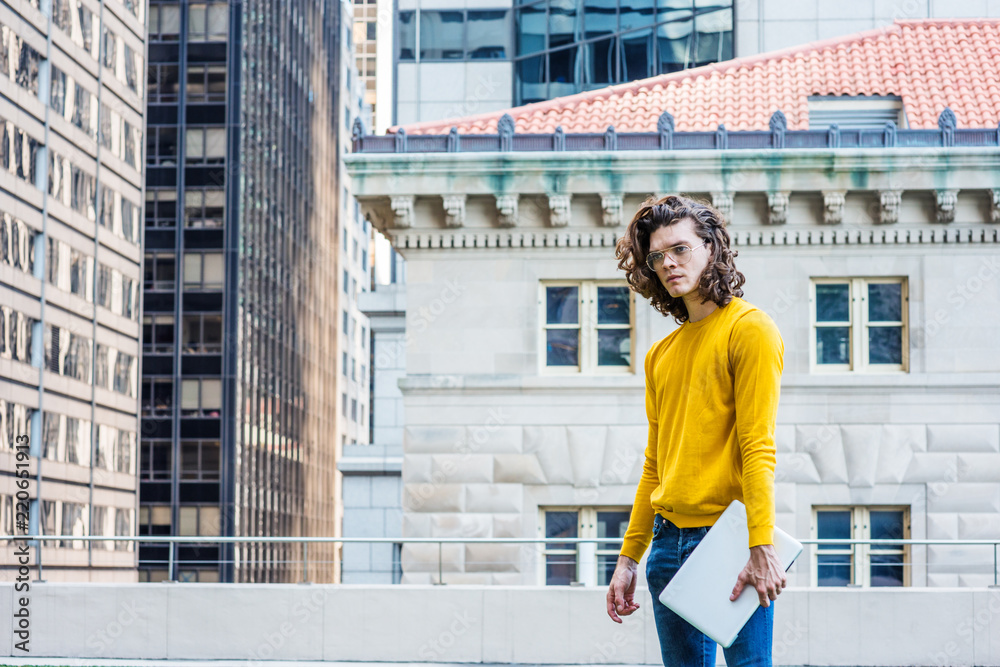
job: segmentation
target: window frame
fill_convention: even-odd
[[[635,292],[629,288],[625,281],[616,279],[600,279],[596,280],[540,280],[538,290],[538,325],[537,329],[538,371],[540,375],[559,376],[571,375],[622,376],[636,374],[636,310]],[[578,287],[578,317],[579,343],[578,364],[574,366],[548,366],[546,357],[548,329],[572,329],[567,325],[548,325],[547,320],[547,287]],[[625,329],[625,325],[598,325],[597,295],[599,287],[618,287],[627,289],[629,301],[629,320],[630,364],[626,366],[602,366],[598,364],[598,330],[612,328]]]
[[[821,374],[866,373],[909,373],[910,340],[908,278],[904,276],[878,276],[864,277],[852,276],[848,277],[814,277],[810,279],[809,306],[810,329],[809,364],[811,373]],[[846,323],[819,323],[816,319],[816,286],[822,284],[841,284],[848,283],[848,295],[851,320],[847,323],[850,337],[850,360],[848,364],[819,364],[817,355],[818,329],[831,326],[843,327]],[[872,323],[868,320],[867,289],[870,284],[899,284],[901,288],[901,320],[896,322],[884,322]],[[901,364],[869,364],[869,346],[868,329],[874,327],[897,327],[901,327]]]
[[[547,512],[577,512],[577,538],[598,538],[598,525],[597,516],[599,512],[621,512],[631,515],[632,507],[607,505],[585,506],[538,506],[538,515],[537,532],[539,538],[545,538],[546,526],[545,521]],[[576,553],[577,578],[569,585],[580,585],[589,580],[596,582],[596,586],[602,586],[599,579],[600,556],[612,556],[616,558],[620,552],[620,544],[612,549],[600,549],[600,543],[596,543],[593,555],[593,572],[585,573],[592,576],[582,576],[581,543],[576,543],[575,549],[550,549],[547,543],[541,543],[541,548],[537,548],[536,568],[538,575],[538,585],[547,587],[559,584],[548,584],[546,580],[546,556],[551,555],[568,555]]]
[[[851,511],[852,530],[850,539],[869,539],[871,534],[870,529],[870,512],[875,511],[903,511],[904,535],[899,539],[910,539],[912,532],[910,507],[905,505],[816,505],[811,508],[810,538],[818,539],[818,511]],[[871,588],[871,566],[872,546],[868,544],[850,544],[849,548],[836,550],[825,550],[822,555],[851,555],[851,571],[849,587]],[[874,548],[878,555],[903,555],[903,581],[902,588],[912,588],[912,548],[909,544],[897,547],[887,546]],[[817,544],[810,552],[810,586],[819,587],[818,566],[819,549]],[[824,586],[823,588],[840,588],[835,586]]]

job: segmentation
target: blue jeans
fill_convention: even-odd
[[[716,643],[660,602],[658,596],[708,531],[708,527],[680,528],[656,514],[651,545],[646,568],[647,580],[653,599],[654,615],[664,667],[714,667],[716,659]],[[767,607],[759,607],[731,646],[723,651],[727,667],[771,667],[774,601]]]

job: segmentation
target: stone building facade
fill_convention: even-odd
[[[727,218],[739,269],[747,278],[744,298],[773,317],[784,337],[785,361],[777,426],[777,524],[800,538],[1000,539],[1000,355],[994,341],[1000,303],[1000,189],[996,130],[955,130],[954,115],[945,111],[938,130],[788,131],[777,113],[768,132],[672,133],[669,115],[662,116],[658,134],[516,135],[511,118],[501,119],[498,134],[358,137],[347,165],[361,206],[407,261],[406,369],[398,383],[403,395],[402,535],[407,538],[614,537],[622,532],[640,474],[646,438],[642,360],[649,347],[676,327],[624,287],[614,254],[615,243],[640,202],[650,194],[684,193],[712,202]],[[403,547],[403,583],[605,584],[619,546],[608,544],[417,544]],[[791,571],[791,585],[825,584],[941,586],[993,584],[995,573],[990,546],[932,546],[808,550]],[[565,363],[566,336],[570,329],[575,365]],[[566,301],[576,300],[575,316],[567,316]]]

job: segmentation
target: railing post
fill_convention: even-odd
[[[439,585],[443,585],[443,558],[442,553],[443,547],[443,543],[439,540],[438,569],[439,576],[438,583]]]
[[[175,581],[176,579],[174,575],[175,547],[176,543],[172,538],[169,544],[168,555],[168,581]]]
[[[994,543],[994,586],[998,586],[998,543]]]
[[[303,565],[303,570],[302,583],[308,583],[308,542],[303,542],[303,554],[304,558]]]

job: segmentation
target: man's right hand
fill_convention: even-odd
[[[607,612],[611,619],[617,623],[622,623],[620,616],[632,615],[640,606],[633,600],[638,578],[637,569],[638,563],[624,554],[619,556],[615,571],[612,577],[607,596]]]

